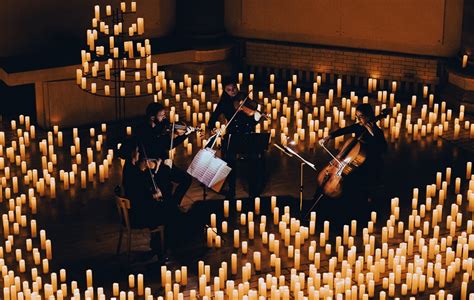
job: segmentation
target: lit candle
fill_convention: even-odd
[[[463,55],[462,62],[462,68],[466,68],[467,67],[468,59],[468,55],[464,54],[466,55]]]
[[[255,201],[255,213],[258,214],[260,213],[260,198],[258,197],[256,197],[254,201]]]
[[[240,241],[239,237],[240,233],[238,229],[236,229],[235,231],[234,229],[233,239],[234,243],[233,244],[234,248],[239,248]]]
[[[227,233],[228,229],[228,223],[225,221],[223,221],[221,225],[221,228],[223,233]]]
[[[239,212],[241,211],[242,207],[242,202],[241,200],[237,200],[236,203],[236,211]]]
[[[224,200],[224,206],[223,211],[224,209],[224,215],[225,217],[229,217],[229,200]]]
[[[243,254],[247,254],[248,245],[247,241],[243,241],[242,244],[242,252]]]
[[[236,275],[237,273],[237,254],[233,253],[232,255],[231,253],[231,271],[233,275]]]

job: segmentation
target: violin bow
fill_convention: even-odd
[[[159,189],[156,184],[154,180],[154,177],[152,173],[151,169],[149,165],[148,159],[145,148],[143,144],[144,143],[140,143],[140,147],[141,147],[144,158],[146,162],[148,171],[149,171],[149,175],[150,175],[153,186],[155,192],[158,192],[159,190]]]
[[[229,121],[227,122],[226,127],[226,128],[229,127],[229,126],[245,103],[253,91],[253,89],[249,91],[248,91],[247,95],[237,109]],[[215,138],[210,148],[213,149],[218,137],[221,135],[221,130],[219,130],[216,134],[210,137],[210,139],[214,137],[215,135]]]
[[[171,133],[170,146],[170,151],[169,151],[171,155],[171,163],[170,170],[172,167],[174,158],[173,149],[174,132],[175,126],[175,120],[173,120]]]

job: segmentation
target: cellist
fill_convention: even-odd
[[[359,104],[356,108],[356,123],[346,127],[333,131],[326,137],[320,140],[320,144],[324,144],[330,140],[342,135],[351,134],[355,134],[356,138],[360,136],[360,141],[364,146],[366,153],[366,160],[359,168],[349,175],[352,182],[360,191],[368,192],[370,198],[371,191],[373,193],[373,188],[379,186],[382,182],[381,180],[383,168],[383,156],[387,148],[387,144],[382,129],[378,127],[374,121],[375,115],[373,110],[370,104]]]

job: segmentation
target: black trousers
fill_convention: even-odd
[[[185,171],[181,169],[174,165],[171,169],[167,166],[162,165],[159,170],[155,176],[155,179],[165,199],[170,199],[176,205],[181,205],[182,200],[190,186],[192,182],[192,177]],[[173,193],[173,183],[177,184],[177,185]]]

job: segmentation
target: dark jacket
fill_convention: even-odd
[[[367,159],[372,159],[381,157],[385,153],[387,148],[387,144],[382,130],[378,126],[374,126],[374,134],[373,136],[369,133],[365,127],[357,123],[353,123],[355,124],[333,131],[335,132],[330,133],[330,137],[333,138],[343,135],[355,133],[356,137],[362,135],[361,141],[364,145],[367,152]]]
[[[140,170],[138,166],[133,164],[127,160],[124,166],[122,176],[122,182],[126,198],[130,200],[131,204],[130,215],[130,221],[132,225],[144,227],[151,227],[167,223],[166,222],[166,214],[163,202],[158,201],[153,198],[152,184],[150,175]]]
[[[146,154],[146,157],[151,158],[160,159],[164,160],[169,158],[169,153],[171,142],[171,133],[167,130],[168,122],[163,122],[152,128],[149,124],[143,124],[138,128],[137,136],[141,144],[140,147],[140,151],[142,154]],[[175,135],[173,142],[173,148],[174,148],[184,142],[187,137],[186,135],[180,135],[182,136]],[[147,153],[143,153],[142,144],[146,152]]]
[[[221,114],[224,114],[226,120],[230,122],[230,120],[236,111],[236,109],[233,103],[245,98],[245,94],[239,92],[235,97],[231,97],[225,92],[223,92],[219,102],[216,107],[216,108],[212,114],[208,123],[208,128],[211,129],[215,128],[215,124],[218,120]],[[228,128],[226,128],[226,133],[230,134],[239,133],[250,133],[255,131],[255,127],[258,122],[253,117],[248,115],[241,111],[239,111],[236,115],[234,119]]]

